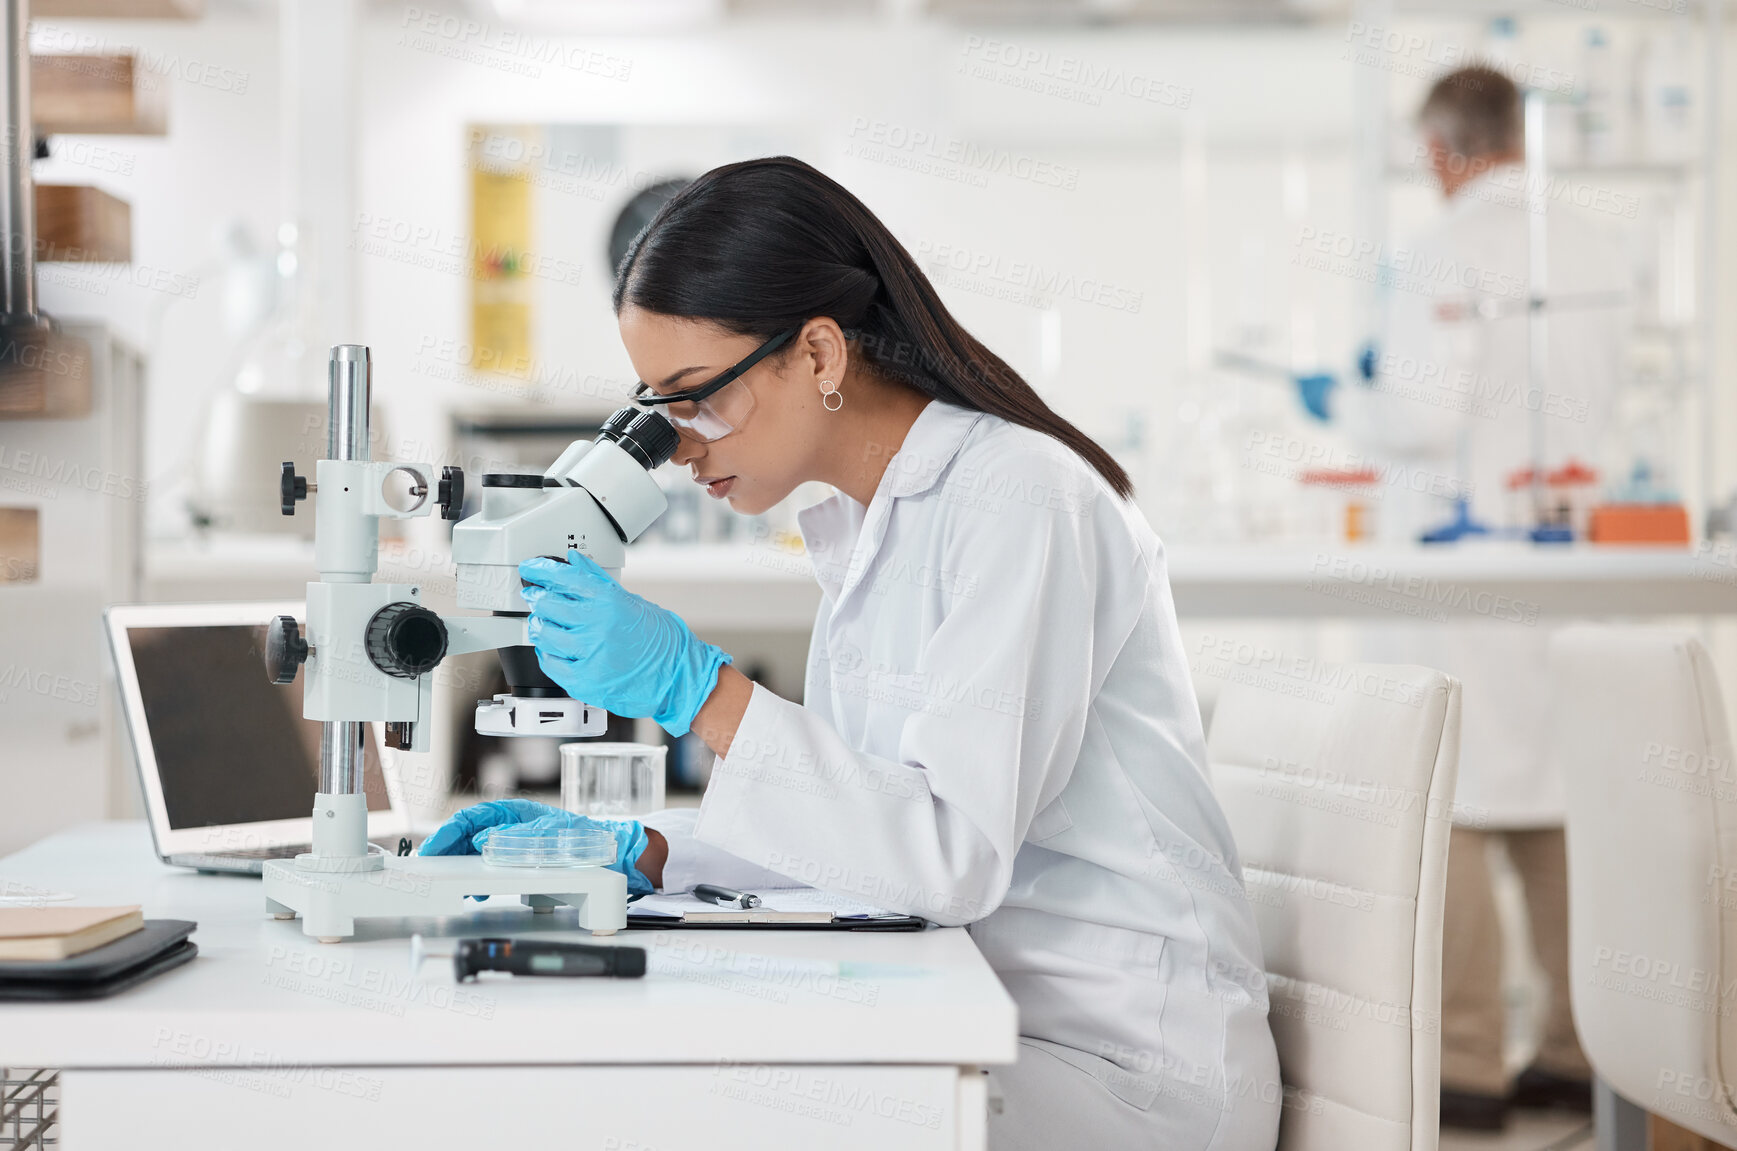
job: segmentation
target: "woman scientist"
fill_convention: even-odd
[[[699,811],[612,824],[633,892],[783,877],[969,931],[1019,1006],[1022,1036],[1017,1066],[995,1070],[1004,1103],[990,1118],[992,1147],[1272,1151],[1282,1100],[1258,936],[1229,829],[1210,786],[1201,727],[1158,540],[1130,499],[1131,480],[1103,449],[1052,411],[1021,377],[962,328],[888,229],[843,187],[800,161],[775,157],[713,169],[665,204],[627,252],[613,292],[621,336],[640,379],[637,402],[666,414],[683,435],[673,460],[740,513],[760,514],[812,479],[838,490],[798,516],[823,599],[813,631],[803,706],[751,682],[674,615],[624,590],[583,554],[526,562],[531,637],[545,671],[575,698],[702,738],[718,757]],[[474,851],[495,825],[584,821],[524,800],[462,810],[424,845],[425,854]]]

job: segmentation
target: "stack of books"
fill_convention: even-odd
[[[144,922],[141,907],[53,907],[0,908],[0,961],[11,960],[47,961],[65,959],[103,945],[142,929]]]

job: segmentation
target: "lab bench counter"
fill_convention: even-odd
[[[1166,548],[1178,616],[1200,618],[1353,618],[1439,622],[1488,618],[1527,623],[1542,617],[1737,615],[1737,549],[1728,543],[1678,547],[1554,545],[1478,541],[1465,544],[1395,548],[1343,544]]]
[[[1724,542],[1687,548],[1542,545],[1492,542],[1395,548],[1328,542],[1319,544],[1167,545],[1165,551],[1177,612],[1184,618],[1357,618],[1446,622],[1454,619],[1737,614],[1737,546]],[[629,549],[624,586],[678,613],[695,627],[805,631],[811,627],[821,597],[805,554],[772,544],[674,545],[651,543]],[[147,556],[146,594],[159,600],[299,598],[304,583],[314,577],[311,544],[268,538],[154,546]],[[452,584],[446,559],[382,549],[381,580],[425,572],[433,590]]]
[[[143,823],[104,823],[74,828],[0,860],[0,891],[72,891],[83,904],[142,904],[147,917],[195,919],[196,960],[109,1000],[64,1003],[0,1003],[0,1066],[61,1068],[67,1147],[108,1145],[140,1111],[180,1115],[160,1146],[235,1146],[201,1141],[205,1112],[247,1121],[249,1147],[292,1146],[314,1116],[443,1147],[491,1133],[462,1114],[492,1099],[553,1090],[583,1100],[618,1142],[590,1141],[581,1146],[980,1146],[984,1083],[976,1067],[1012,1062],[1016,1055],[1017,1010],[965,931],[949,928],[918,933],[624,932],[611,942],[645,947],[654,970],[643,979],[490,979],[455,984],[449,963],[429,959],[416,978],[409,968],[410,921],[364,921],[356,941],[325,946],[302,935],[299,923],[268,919],[257,879],[194,874],[156,861]],[[552,938],[586,939],[565,908],[549,916],[513,908],[415,924],[433,950],[450,951],[454,936],[553,931]],[[656,1100],[674,1095],[691,1114],[657,1114]],[[893,1102],[853,1111],[856,1101],[884,1098]]]

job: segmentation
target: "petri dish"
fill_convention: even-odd
[[[616,846],[614,835],[606,830],[596,829],[507,827],[494,830],[481,848],[482,859],[489,865],[511,867],[569,868],[606,866],[615,862]]]

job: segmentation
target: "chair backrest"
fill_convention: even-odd
[[[1598,1075],[1629,1101],[1722,1144],[1737,1144],[1737,1116],[1728,1084],[1737,1074],[1737,824],[1737,770],[1717,680],[1706,651],[1693,634],[1679,629],[1585,625],[1566,629],[1551,640],[1550,665],[1555,692],[1551,745],[1567,779],[1571,997],[1581,1044]]]
[[[1286,1091],[1279,1151],[1433,1151],[1438,1141],[1440,1046],[1441,931],[1452,801],[1458,768],[1460,684],[1441,672],[1410,666],[1345,665],[1287,682],[1227,685],[1217,702],[1208,745],[1215,787],[1229,816],[1261,934],[1271,1005],[1269,1014]]]

